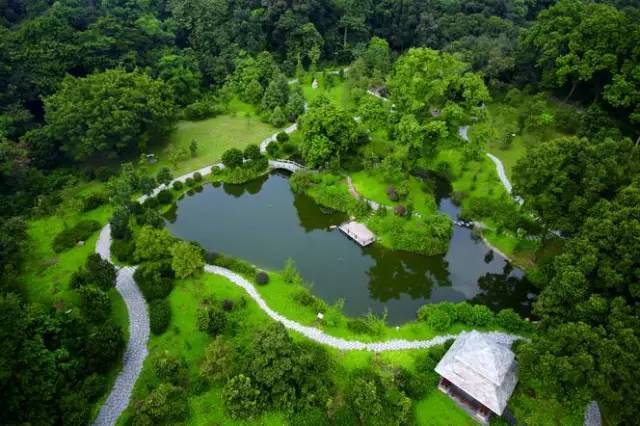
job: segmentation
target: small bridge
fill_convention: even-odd
[[[269,165],[271,169],[280,169],[287,170],[291,172],[295,172],[299,170],[303,170],[306,168],[300,164],[290,160],[280,159],[275,160],[269,160]]]

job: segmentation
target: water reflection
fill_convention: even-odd
[[[178,201],[174,222],[167,222],[167,228],[177,236],[198,242],[211,251],[217,251],[245,259],[263,268],[280,269],[289,256],[295,260],[304,279],[314,283],[313,292],[330,303],[341,297],[345,299],[345,313],[352,315],[361,315],[371,310],[380,314],[387,309],[389,322],[398,323],[413,319],[418,308],[426,302],[473,300],[478,303],[484,303],[495,309],[511,307],[522,313],[530,304],[530,286],[523,280],[521,271],[505,269],[509,265],[499,256],[487,256],[489,249],[466,228],[455,227],[448,252],[442,256],[427,256],[388,250],[377,244],[362,248],[331,227],[345,221],[346,215],[324,210],[309,197],[291,193],[286,175],[273,174],[244,185],[205,186],[202,193]],[[443,195],[440,199],[441,209],[457,217],[457,208]]]

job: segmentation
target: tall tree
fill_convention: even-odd
[[[153,137],[160,135],[167,131],[173,117],[174,107],[167,89],[164,83],[139,72],[126,72],[120,69],[115,69],[81,78],[66,77],[57,93],[45,99],[46,121],[46,132],[51,139],[57,141],[64,152],[75,160],[84,160],[99,154],[115,157],[127,151],[144,150]]]

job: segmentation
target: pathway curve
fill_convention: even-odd
[[[124,300],[128,312],[129,330],[129,340],[122,361],[122,368],[115,381],[112,389],[95,420],[94,425],[99,426],[114,425],[121,414],[127,408],[136,381],[142,370],[144,361],[147,356],[147,345],[150,331],[149,326],[149,320],[146,302],[133,277],[136,267],[123,267],[118,270],[116,288]],[[111,261],[110,252],[111,237],[110,226],[106,225],[101,232],[96,247],[96,251],[102,258]]]
[[[127,308],[129,325],[129,339],[123,358],[123,365],[107,398],[94,422],[96,426],[112,426],[128,406],[133,389],[142,369],[148,353],[147,346],[150,332],[148,310],[146,302],[133,277],[135,267],[118,267],[116,288],[123,299]],[[394,339],[381,342],[365,342],[348,340],[329,335],[317,328],[304,325],[286,318],[270,308],[252,284],[241,276],[225,268],[212,265],[205,265],[205,272],[222,276],[244,289],[265,313],[274,320],[282,323],[286,328],[299,333],[313,341],[341,350],[364,350],[376,352],[430,348],[457,336],[452,334],[444,335],[425,340],[412,340]],[[143,195],[137,201],[144,202],[147,198],[155,196],[162,190],[170,187],[176,181],[184,182],[198,173],[204,176],[209,175],[213,166],[224,168],[223,164],[219,163],[206,166],[173,179],[168,185],[161,185],[154,189],[149,196]],[[111,229],[109,223],[101,230],[96,246],[96,252],[103,258],[111,262]],[[503,344],[509,344],[522,337],[499,332],[487,332],[486,335]],[[259,143],[261,152],[265,152],[268,145],[276,140],[277,132]],[[354,196],[360,196],[353,185],[351,178],[347,177],[350,190]],[[287,133],[293,133],[297,128],[297,122],[282,130]],[[278,169],[280,160],[270,160],[270,167]],[[375,210],[381,205],[371,200],[366,200]],[[461,130],[460,134],[466,140],[467,133]]]

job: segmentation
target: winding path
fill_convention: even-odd
[[[96,426],[112,426],[128,406],[134,386],[142,370],[144,362],[148,354],[147,345],[150,333],[148,310],[146,302],[133,277],[136,267],[118,267],[116,288],[123,299],[127,308],[129,325],[129,339],[122,361],[123,365],[107,398],[94,422]],[[363,350],[377,352],[430,348],[457,336],[453,334],[444,335],[425,340],[412,340],[394,339],[381,342],[365,342],[344,339],[332,336],[315,327],[307,326],[286,318],[270,308],[252,284],[244,278],[228,269],[212,265],[204,265],[205,272],[222,276],[245,290],[248,294],[269,317],[282,323],[287,329],[297,332],[313,341],[342,351],[353,350]],[[169,187],[176,181],[184,182],[189,178],[193,178],[196,172],[203,176],[210,175],[212,166],[225,167],[221,164],[213,164],[175,178],[167,185],[161,185],[153,190],[151,194],[142,196],[137,200],[142,203],[150,196],[156,196],[160,191]],[[101,230],[96,246],[96,253],[111,263],[111,229],[109,223]],[[499,332],[487,332],[486,335],[502,344],[509,344],[522,337]],[[267,145],[276,140],[277,133],[260,142],[260,151],[265,153]],[[270,160],[270,168],[282,168],[281,160]],[[297,130],[297,122],[282,130],[289,134]],[[460,135],[466,138],[466,130]],[[377,203],[367,200],[376,204],[375,209],[380,207]]]
[[[122,369],[119,373],[109,395],[100,410],[93,425],[101,426],[114,425],[121,414],[127,408],[134,387],[148,353],[147,346],[150,332],[148,311],[146,302],[133,277],[136,267],[124,267],[118,269],[116,288],[125,302],[128,314],[129,328],[129,338],[122,362]],[[96,246],[96,251],[102,258],[111,261],[110,251],[111,239],[110,225],[107,224],[101,231]]]

